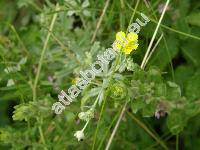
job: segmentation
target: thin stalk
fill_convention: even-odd
[[[177,133],[176,138],[176,150],[179,150],[179,135]]]
[[[48,32],[44,45],[42,50],[41,55],[39,62],[38,69],[36,75],[36,76],[33,87],[33,101],[36,101],[36,90],[39,78],[39,77],[41,70],[43,62],[44,56],[46,51],[50,36],[54,26],[56,18],[57,18],[57,14],[56,12],[53,16],[50,26],[49,30],[51,32],[49,32]],[[56,7],[55,9],[57,10],[59,9],[59,5],[57,2]]]
[[[127,26],[130,26],[132,22],[136,12],[137,8],[139,4],[140,0],[137,0],[135,7],[132,14],[131,18],[129,22],[129,25]],[[128,32],[128,27],[126,33],[127,35]]]
[[[97,123],[97,127],[95,131],[95,134],[92,147],[92,150],[94,150],[96,141],[97,134],[100,126],[100,122],[103,112],[105,106],[106,100],[105,98],[103,104],[103,106],[102,104],[100,115]],[[100,91],[100,93],[101,93],[101,92]]]
[[[147,52],[146,52],[143,60],[141,66],[142,69],[144,69],[145,62],[149,54],[154,41],[156,36],[161,23],[167,8],[170,1],[171,0],[167,0],[167,1],[165,5],[160,18],[155,30],[153,36],[147,49]]]
[[[172,72],[172,77],[174,82],[175,81],[174,72],[173,65],[171,60],[171,56],[167,45],[166,38],[163,36],[164,41],[168,56],[169,59]],[[150,9],[151,10],[156,21],[158,20],[155,12],[151,6],[151,4],[147,2],[148,9],[149,7]],[[161,28],[160,29],[161,33],[164,34]]]
[[[119,110],[118,112],[115,116],[108,128],[105,134],[104,135],[104,136],[101,141],[97,149],[98,150],[100,150],[103,143],[103,141],[104,141],[112,126],[117,119],[118,116],[120,112]]]
[[[40,57],[38,69],[36,75],[35,81],[33,87],[33,101],[36,101],[36,95],[37,97],[36,92],[37,85],[39,78],[39,77],[41,70],[42,66],[45,53],[45,52],[47,48],[48,42],[51,34],[52,33],[48,32],[43,48],[41,53],[41,57]],[[50,26],[50,29],[48,30],[52,31],[57,17],[57,13],[56,12],[53,16]],[[44,145],[46,143],[45,140],[43,133],[43,131],[41,125],[39,125],[38,130],[39,128],[40,137]],[[57,10],[59,9],[59,5],[57,2],[56,7],[55,9]],[[39,117],[37,117],[37,120],[39,120]],[[44,149],[47,150],[46,146]]]
[[[149,146],[143,150],[152,150],[152,148],[160,144],[156,141],[157,143],[154,144]],[[165,138],[164,139],[165,142],[169,140],[173,135],[170,135]]]
[[[83,133],[86,128],[90,120],[88,120],[82,130]]]
[[[19,42],[23,48],[24,52],[28,55],[29,55],[29,53],[26,47],[21,39],[14,26],[10,24],[9,25],[11,29],[15,34]]]
[[[144,66],[146,66],[147,63],[155,50],[160,42],[163,36],[163,34],[161,34],[161,35],[152,49],[150,53],[145,62]]]
[[[117,122],[113,131],[106,146],[105,150],[108,150],[111,144],[115,134],[117,130],[123,116],[125,112],[127,104],[127,102],[126,102],[121,112]]]
[[[38,127],[41,139],[41,140],[43,144],[46,144],[44,136],[43,131],[40,125],[39,127]]]
[[[99,29],[102,22],[104,16],[109,4],[110,0],[107,0],[103,9],[103,11],[100,17],[98,22],[94,33],[92,38],[91,43],[93,43],[96,37],[98,29]]]
[[[171,59],[171,57],[168,46],[167,47],[167,42],[165,38],[163,38],[164,40],[164,42],[168,56],[169,60]],[[170,67],[171,65],[172,71],[172,77],[173,81],[175,81],[175,77],[174,72],[172,61],[170,61]]]

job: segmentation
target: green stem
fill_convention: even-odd
[[[45,52],[47,48],[48,43],[51,33],[49,32],[52,32],[57,16],[57,14],[56,12],[53,16],[50,26],[50,28],[46,38],[41,54],[41,56],[39,62],[38,69],[37,71],[35,80],[32,91],[33,93],[33,101],[36,101],[36,95],[37,97],[36,92],[37,85],[39,78],[39,77],[41,70],[42,66],[45,53]],[[43,131],[41,125],[39,125],[38,130],[39,128],[40,137],[44,145],[46,143],[45,140],[43,133]],[[57,10],[59,9],[59,5],[57,2],[56,7],[55,9]],[[47,150],[46,146],[44,149]],[[40,118],[36,119],[39,120],[39,119]]]
[[[176,150],[179,150],[179,135],[177,133],[176,138]]]
[[[104,7],[101,15],[96,26],[96,28],[92,37],[91,43],[93,43],[96,37],[98,30],[100,27],[104,16],[106,11],[107,11],[108,6],[110,2],[110,0],[108,0],[105,2],[105,6]]]
[[[116,121],[118,116],[120,112],[119,110],[118,112],[115,116],[108,128],[105,134],[104,135],[104,136],[101,141],[97,149],[100,150],[103,143],[103,142],[108,134],[115,121]]]
[[[143,150],[152,150],[152,148],[160,144],[156,141],[156,143],[150,146],[149,146]],[[161,137],[164,138],[165,143],[166,142],[174,135],[170,135],[166,137],[167,138]],[[166,135],[167,135],[167,134],[166,133]]]
[[[10,24],[9,25],[11,29],[15,34],[18,40],[22,47],[22,48],[28,57],[29,55],[29,53],[26,47],[21,39],[14,26]]]
[[[44,145],[45,144],[46,144],[44,136],[43,131],[40,125],[39,127],[38,127],[41,139]]]
[[[106,146],[105,150],[108,150],[111,144],[115,134],[117,131],[118,127],[125,112],[127,104],[127,101],[123,107],[117,122],[113,131],[112,132],[112,133]]]
[[[95,131],[94,140],[93,141],[92,150],[94,150],[95,145],[96,141],[97,134],[100,126],[100,122],[103,112],[105,105],[106,100],[104,99],[103,105],[102,105],[100,114],[99,119],[97,123],[97,127]],[[100,93],[101,93],[101,92],[100,91]]]
[[[90,120],[88,120],[82,130],[83,133],[86,128]]]
[[[131,16],[131,18],[129,22],[129,25],[127,26],[130,26],[132,22],[136,12],[137,8],[139,4],[140,0],[137,0],[135,7]],[[128,27],[126,33],[127,35],[128,32]]]
[[[51,32],[48,32],[44,45],[42,50],[41,55],[39,62],[38,69],[36,75],[35,81],[33,87],[33,101],[36,101],[36,90],[39,78],[40,73],[42,66],[45,53],[45,51],[46,51],[50,36],[54,26],[56,18],[57,18],[57,14],[56,12],[53,16],[50,26],[50,27],[49,31]],[[59,9],[59,5],[58,2],[55,9],[57,10]]]
[[[171,0],[167,0],[167,1],[165,5],[160,18],[158,23],[154,32],[153,37],[152,37],[146,52],[141,65],[141,67],[143,70],[145,66],[144,65],[145,62],[150,52],[151,48],[153,45],[153,43],[157,34],[159,28],[163,19],[165,13],[167,9],[168,5],[170,1]]]

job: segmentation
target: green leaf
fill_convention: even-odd
[[[154,65],[152,66],[157,66],[162,70],[168,65],[170,64],[171,59],[172,59],[177,55],[179,51],[178,46],[179,46],[179,42],[177,38],[178,37],[173,36],[169,36],[165,38],[166,40],[166,46],[164,41],[161,41],[158,47],[155,51],[152,57],[152,58],[149,63],[149,66]]]
[[[179,100],[177,99],[181,98],[181,89],[180,88],[176,83],[168,81],[167,84],[168,85],[167,88],[167,98],[171,100]]]
[[[180,45],[182,45],[181,48],[181,49],[186,60],[190,63],[191,63],[196,66],[200,65],[200,58],[199,60],[200,54],[200,49],[199,51],[200,46],[199,41],[191,40],[187,42],[184,42]]]
[[[175,80],[178,85],[180,85],[180,86],[183,92],[185,90],[185,86],[190,77],[192,76],[194,72],[194,68],[190,67],[192,66],[180,65],[182,66],[177,67],[175,71]]]
[[[196,11],[191,13],[186,17],[187,22],[192,25],[200,26],[200,11]]]
[[[156,102],[154,101],[144,107],[142,111],[143,117],[150,117],[154,116],[156,109]]]
[[[183,109],[183,111],[181,110],[176,110],[178,109],[174,110],[173,110],[167,118],[167,125],[169,129],[173,134],[177,134],[181,132],[181,130],[182,132],[185,126],[186,126],[187,120],[186,116],[183,114],[185,114]]]
[[[144,108],[145,106],[146,105],[144,100],[140,99],[134,99],[136,100],[132,100],[131,105],[131,106],[133,113],[137,113],[140,109]]]
[[[187,98],[191,100],[195,100],[200,99],[200,73],[196,73],[195,75],[188,80],[186,87],[186,94]]]

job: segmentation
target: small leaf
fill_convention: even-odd
[[[194,12],[193,12],[186,17],[187,22],[192,25],[200,26],[200,18],[199,20],[200,16],[200,12],[198,11]]]
[[[90,5],[89,0],[84,0],[84,2],[82,4],[82,8],[85,8],[89,6]]]
[[[184,114],[184,109],[183,111],[179,110],[173,110],[167,118],[167,125],[169,129],[173,134],[177,134],[181,132],[181,130],[182,132],[185,126],[186,126],[187,120],[186,116]]]
[[[186,95],[188,98],[189,99],[193,101],[193,100],[200,99],[200,73],[197,73],[197,74],[190,78],[187,83],[186,88]]]
[[[92,16],[91,15],[91,12],[87,10],[83,10],[83,14],[88,17]]]
[[[134,99],[136,100],[132,100],[131,106],[133,113],[137,113],[140,109],[144,108],[145,106],[146,105],[144,100],[140,99]]]

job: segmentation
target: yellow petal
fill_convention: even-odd
[[[128,41],[137,41],[138,39],[138,35],[135,33],[132,32],[128,33],[127,37]]]
[[[123,49],[123,52],[126,54],[130,54],[133,50],[137,49],[138,45],[139,44],[134,42],[133,41],[129,42]]]
[[[122,45],[120,43],[116,42],[115,46],[117,49],[121,49],[122,47]]]
[[[139,44],[135,44],[133,47],[134,50],[137,49]]]
[[[124,42],[123,38],[124,40],[126,37],[125,33],[122,31],[121,31],[117,33],[116,36],[116,40],[119,40],[120,42]]]

